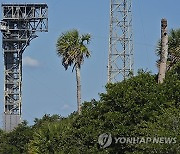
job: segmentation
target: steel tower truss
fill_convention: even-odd
[[[108,82],[114,82],[119,81],[123,79],[125,79],[129,77],[129,75],[133,73],[133,52],[132,31],[132,23],[131,0],[111,0],[110,9],[110,31],[109,44],[108,65]]]
[[[31,40],[37,37],[36,33],[37,31],[44,32],[48,32],[48,6],[45,4],[2,4],[2,13],[3,19],[1,20],[2,44],[3,51],[4,57],[4,75],[5,73],[4,80],[4,128],[7,132],[11,130],[19,124],[21,120],[22,108],[21,109],[22,103],[22,55],[27,46],[29,46]]]

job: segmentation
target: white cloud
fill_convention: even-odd
[[[38,60],[32,58],[28,56],[27,56],[23,58],[23,66],[34,67],[38,67],[39,65],[39,64]]]
[[[71,107],[67,104],[64,104],[62,107],[62,109],[69,109]]]

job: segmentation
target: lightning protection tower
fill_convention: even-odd
[[[22,55],[26,48],[30,43],[33,39],[37,37],[36,33],[37,31],[42,32],[48,32],[48,8],[47,4],[2,4],[2,18],[1,22],[0,27],[2,34],[2,45],[4,57],[4,116],[3,120],[4,126],[3,126],[5,131],[10,131],[14,128],[21,122],[22,106]]]
[[[108,82],[114,82],[122,80],[128,78],[131,73],[133,73],[133,52],[132,31],[132,14],[131,9],[132,3],[131,5],[131,0],[110,0],[110,32],[109,43],[108,64]]]

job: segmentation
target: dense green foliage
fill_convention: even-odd
[[[84,102],[81,115],[74,113],[65,118],[55,115],[51,116],[46,114],[42,119],[35,119],[35,122],[33,126],[28,126],[26,122],[24,122],[16,129],[10,133],[6,133],[0,130],[0,154],[19,154],[23,153],[36,154],[68,154],[66,153],[75,154],[109,154],[113,153],[126,154],[132,153],[137,154],[152,154],[150,153],[162,154],[167,153],[172,154],[176,154],[180,153],[180,72],[180,64],[176,64],[167,74],[163,84],[157,84],[157,76],[150,73],[149,72],[139,71],[138,75],[127,80],[113,84],[108,84],[106,87],[106,93],[100,94],[100,101],[93,100],[90,102]],[[110,133],[114,137],[122,136],[127,137],[169,137],[176,138],[176,143],[166,144],[143,143],[141,144],[124,144],[116,143],[114,139],[109,147],[103,148],[99,145],[98,140],[99,135],[104,133]]]

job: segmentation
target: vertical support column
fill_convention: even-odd
[[[110,26],[109,43],[108,64],[108,82],[113,82],[120,81],[120,80],[128,78],[129,76],[133,71],[133,52],[132,31],[132,23],[131,6],[132,8],[131,0],[110,0]]]
[[[4,93],[4,101],[5,105],[4,112],[4,130],[9,131],[11,130],[19,124],[21,120],[21,93],[22,73],[22,67],[21,60],[22,62],[22,57],[18,51],[19,50],[15,49],[14,43],[6,41],[4,40],[7,40],[3,38],[3,43],[5,44],[4,49],[4,68],[5,75]]]
[[[166,19],[162,19],[161,22],[161,43],[162,49],[160,57],[160,63],[159,72],[158,79],[158,83],[163,83],[163,81],[165,77],[166,70],[167,64],[168,48],[168,38],[167,25],[167,21]]]

